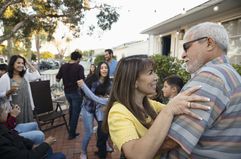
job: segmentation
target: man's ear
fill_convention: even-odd
[[[206,47],[208,47],[208,51],[212,51],[216,46],[216,42],[211,38],[208,38],[207,41],[208,46]]]

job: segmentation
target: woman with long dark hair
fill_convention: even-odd
[[[32,95],[29,82],[32,81],[42,78],[41,77],[39,73],[29,62],[25,60],[25,58],[19,55],[13,55],[10,59],[8,66],[8,73],[4,74],[0,79],[0,96],[2,97],[7,96],[11,102],[20,106],[22,111],[21,112],[17,118],[17,122],[20,123],[32,122],[33,120],[33,114],[32,110],[34,109],[34,105],[32,97]]]
[[[91,64],[90,66],[89,75],[88,73],[87,78],[89,78],[91,76],[96,74],[96,68],[95,64]]]
[[[84,125],[84,134],[82,142],[81,153],[81,159],[86,159],[87,157],[87,149],[89,141],[93,133],[93,121],[95,117],[98,123],[97,135],[98,139],[97,140],[98,154],[99,158],[105,158],[107,153],[106,150],[106,143],[108,136],[108,134],[104,133],[101,129],[102,122],[103,120],[104,114],[102,109],[104,105],[97,103],[85,96],[83,100],[82,107],[82,117]],[[90,88],[92,92],[98,96],[102,96],[103,97],[109,94],[110,93],[111,85],[111,81],[109,77],[109,68],[107,63],[105,62],[100,62],[97,68],[96,75],[96,80],[94,80],[88,83],[88,87]]]

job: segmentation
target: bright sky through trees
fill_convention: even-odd
[[[95,32],[93,36],[88,36],[82,35],[82,37],[78,39],[73,39],[72,42],[68,43],[69,47],[69,51],[77,49],[86,50],[90,49],[107,48],[111,48],[122,44],[128,42],[138,40],[143,40],[147,39],[147,35],[140,34],[140,32],[154,25],[172,17],[183,12],[183,9],[188,10],[194,7],[207,1],[208,0],[170,0],[166,1],[162,0],[150,0],[146,1],[138,0],[105,0],[109,3],[120,8],[119,12],[120,16],[119,21],[115,23],[110,31],[100,32]],[[63,25],[56,35],[60,37],[69,33],[67,30],[65,31]],[[89,14],[88,18],[89,22],[95,18]]]

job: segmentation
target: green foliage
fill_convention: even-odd
[[[97,55],[95,59],[94,63],[96,66],[101,62],[105,61],[104,55]]]
[[[158,54],[153,56],[152,57],[155,62],[156,66],[156,71],[160,79],[160,83],[162,83],[164,78],[170,75],[174,75],[174,74],[179,76],[183,79],[185,83],[190,79],[190,75],[183,67],[184,62],[181,60],[176,59],[178,58],[167,56],[163,56]],[[233,64],[232,66],[236,69],[239,74],[241,75],[241,65]]]
[[[31,55],[31,61],[37,61],[37,55],[33,53]]]
[[[158,55],[151,56],[155,62],[156,66],[156,73],[158,74],[160,81],[161,85],[163,83],[163,79],[168,76],[171,75],[176,75],[180,76],[183,80],[185,82],[186,82],[190,79],[190,75],[183,67],[183,61],[179,60],[176,58],[168,56],[163,56],[158,54]]]
[[[185,83],[190,79],[190,75],[183,67],[183,61],[179,60],[176,58],[168,56],[163,56],[159,54],[155,54],[157,55],[153,55],[152,58],[154,61],[156,65],[156,72],[159,78],[159,82],[157,92],[158,92],[157,99],[163,103],[167,103],[168,101],[168,99],[164,97],[161,90],[163,86],[163,80],[168,76],[173,75],[177,75],[181,77]]]
[[[109,29],[110,31],[111,27],[111,24],[117,22],[118,18],[119,15],[113,7],[112,9],[110,5],[103,4],[105,5],[102,6],[104,6],[103,10],[102,8],[99,14],[97,15],[98,21],[97,23],[102,30],[106,30]],[[117,14],[118,16],[116,16]]]
[[[241,76],[241,65],[236,64],[232,64],[232,65]]]
[[[0,36],[0,43],[14,36],[18,38],[23,40],[27,37],[31,37],[32,35],[41,31],[45,31],[48,35],[48,40],[51,40],[54,32],[57,26],[57,22],[61,22],[67,25],[75,37],[79,37],[84,23],[86,12],[93,12],[92,16],[96,15],[97,21],[95,25],[104,30],[111,29],[111,25],[117,21],[120,15],[116,12],[116,8],[104,3],[99,3],[95,1],[83,0],[24,0],[14,0],[16,1],[0,0],[0,27],[4,29],[4,34]],[[91,32],[94,29],[93,24],[91,24]]]
[[[168,56],[163,56],[158,54],[153,56],[152,57],[155,62],[156,66],[156,72],[159,77],[159,89],[161,89],[163,85],[163,79],[168,76],[171,75],[177,75],[181,77],[185,83],[190,79],[190,75],[188,72],[187,73],[183,67],[183,61],[179,60],[176,58]],[[162,92],[160,92],[159,94],[158,92],[159,99],[164,103],[165,103],[169,100],[163,97]],[[233,66],[237,71],[241,76],[241,65],[233,64]]]
[[[6,52],[6,46],[4,45],[0,45],[0,55],[7,55]]]
[[[82,58],[88,58],[94,55],[94,50],[85,50],[87,51],[75,50],[82,54]]]

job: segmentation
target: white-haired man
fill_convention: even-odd
[[[183,45],[184,51],[182,55],[187,67],[187,71],[192,74],[192,78],[190,80],[184,87],[182,91],[194,85],[200,85],[203,87],[195,93],[210,98],[211,101],[205,104],[211,106],[211,110],[207,111],[197,110],[192,109],[190,103],[190,109],[201,116],[204,120],[196,120],[187,116],[182,115],[175,118],[169,131],[168,135],[171,140],[176,142],[178,146],[163,154],[161,158],[173,158],[184,159],[188,158],[203,159],[209,158],[215,159],[219,158],[226,159],[241,159],[241,124],[241,80],[240,76],[232,66],[231,66],[227,57],[228,43],[229,40],[227,32],[223,26],[215,23],[205,22],[192,27],[186,33],[184,39],[185,43]]]

